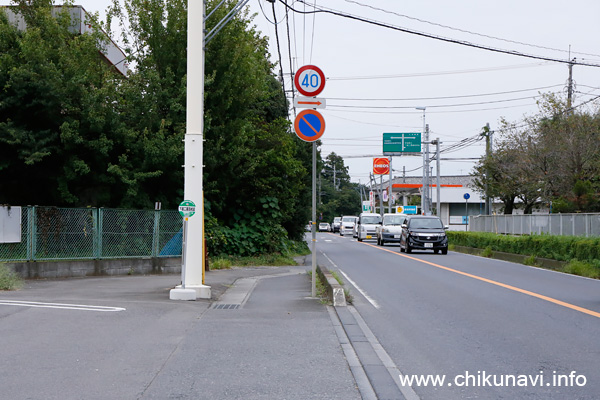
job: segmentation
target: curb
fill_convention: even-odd
[[[322,266],[317,266],[317,273],[323,283],[326,287],[329,301],[333,304],[334,307],[342,306],[343,307],[347,306],[347,302],[345,296],[344,289],[333,276],[327,268]]]
[[[490,258],[530,265],[524,262],[532,256],[497,251],[491,251],[491,255]],[[567,264],[567,262],[550,259],[535,257],[535,266],[557,271],[562,271],[563,267]],[[479,256],[485,257],[483,254],[485,249],[454,245],[454,251]]]

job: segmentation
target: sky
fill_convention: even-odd
[[[400,0],[323,0],[287,1],[296,12],[285,7],[280,1],[250,0],[248,6],[256,16],[253,21],[258,31],[269,38],[271,58],[283,71],[285,89],[291,102],[293,85],[291,75],[304,65],[317,65],[326,75],[325,89],[318,97],[326,99],[326,108],[320,111],[326,123],[321,150],[324,159],[331,151],[343,157],[353,182],[368,183],[374,157],[382,156],[383,133],[422,132],[424,115],[430,130],[430,139],[440,138],[442,151],[440,175],[469,175],[478,157],[485,153],[485,140],[475,141],[462,149],[451,151],[449,147],[479,135],[487,122],[492,130],[499,130],[501,118],[515,123],[538,113],[539,93],[554,92],[566,94],[569,59],[598,66],[574,65],[575,105],[600,95],[600,0],[508,0],[498,1],[462,0],[458,2],[443,0],[404,1]],[[392,157],[394,176],[422,176],[423,159],[419,156]],[[110,0],[82,0],[75,2],[90,12],[104,12]],[[306,14],[317,7],[353,17],[348,18],[323,12]],[[530,55],[541,59],[504,54],[503,51]],[[291,110],[289,119],[294,120],[296,114]],[[453,42],[469,43],[474,46],[464,46]]]

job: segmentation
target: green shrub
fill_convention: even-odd
[[[588,262],[595,260],[600,260],[600,237],[587,238],[583,237],[551,235],[547,234],[514,236],[482,232],[474,232],[448,231],[449,242],[454,245],[485,249],[489,248],[494,251],[498,251],[524,255],[535,255],[539,257],[553,259],[560,261],[568,261],[576,259]]]

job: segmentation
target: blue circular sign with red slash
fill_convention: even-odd
[[[297,136],[304,141],[311,142],[318,140],[323,135],[325,128],[325,122],[323,116],[317,111],[311,109],[307,109],[298,114],[295,120],[294,126]]]

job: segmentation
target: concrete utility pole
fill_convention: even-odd
[[[569,69],[568,85],[567,90],[568,97],[567,98],[567,107],[569,110],[569,115],[571,112],[572,103],[574,87],[573,82],[573,67],[574,63],[576,60],[576,58],[573,58],[569,63],[568,67]]]
[[[438,137],[431,143],[436,145],[436,173],[437,177],[436,186],[436,215],[440,218],[440,211],[441,204],[440,197],[441,193],[440,182],[440,145],[441,143]]]
[[[205,22],[224,2],[220,3],[209,15],[205,16],[205,0],[190,0],[188,4],[187,21],[187,63],[186,132],[184,140],[184,198],[195,203],[197,212],[188,222],[185,253],[186,257],[186,267],[182,274],[182,283],[181,288],[173,289],[170,294],[170,298],[176,300],[190,300],[198,298],[211,298],[211,287],[204,285],[204,259],[205,253],[204,230],[203,174],[204,80],[205,46],[250,0],[239,0],[221,21],[217,23],[211,31],[205,34]],[[190,290],[195,291],[195,296],[190,295]]]
[[[491,131],[489,123],[486,123],[486,125],[483,129],[481,136],[486,136],[486,158],[489,162],[490,157],[492,157],[493,147],[492,137],[493,135],[493,131]],[[485,192],[486,201],[485,206],[485,215],[492,215],[492,200],[489,194],[488,184],[489,176],[489,170],[486,171]]]
[[[427,199],[428,195],[428,145],[426,145],[426,151],[422,151],[423,155],[423,177],[421,197],[421,214],[428,215],[428,201]],[[426,107],[416,107],[417,110],[423,110],[423,136],[421,141],[424,145],[428,140],[428,132],[425,115]]]
[[[176,300],[189,300],[199,298],[211,298],[211,287],[204,285],[203,279],[205,246],[204,238],[203,181],[203,159],[204,69],[205,14],[204,1],[190,1],[188,5],[187,72],[186,124],[184,166],[184,198],[196,204],[197,215],[188,221],[185,253],[186,259],[186,267],[182,276],[182,288],[176,288],[171,291],[170,298]]]

